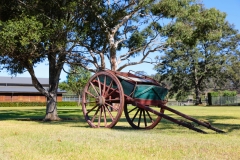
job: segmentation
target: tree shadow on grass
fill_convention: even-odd
[[[27,119],[33,119],[31,120],[37,119],[35,120],[43,119],[44,112],[43,110],[43,113],[41,109],[28,110],[24,110],[25,109],[21,110],[1,110],[0,113],[0,121],[6,120],[10,120]]]
[[[0,110],[0,121],[7,120],[14,120],[31,121],[43,121],[45,113],[45,108],[38,109],[40,108],[32,109],[27,109],[22,108],[22,109],[13,110],[15,109],[4,110]],[[58,114],[62,121],[77,120],[78,120],[81,118],[81,114],[79,109],[58,109]]]
[[[16,109],[0,110],[0,121],[9,120],[30,121],[35,121],[41,123],[54,125],[63,125],[68,124],[72,127],[79,127],[90,128],[90,127],[85,120],[82,114],[82,113],[81,109],[71,108],[62,108],[58,109],[58,111],[59,117],[63,120],[59,121],[47,122],[43,122],[43,120],[45,113],[45,108],[43,107],[44,108],[29,109],[25,109],[23,108],[15,110]],[[192,118],[194,118],[201,121],[201,120],[209,122],[213,127],[218,128],[228,133],[232,132],[236,130],[240,130],[240,125],[236,124],[218,123],[216,123],[216,121],[221,120],[234,120],[238,118],[231,116],[195,116]],[[154,129],[159,130],[174,130],[179,128],[177,127],[183,127],[174,123],[163,118],[161,121]],[[117,130],[132,130],[134,131],[128,123],[124,115],[125,114],[123,114],[116,126],[112,129]],[[205,127],[197,126],[199,125],[195,124],[193,125],[197,127],[205,130]],[[183,119],[177,116],[172,116],[177,119],[183,120]],[[74,125],[69,124],[71,123],[75,124]]]

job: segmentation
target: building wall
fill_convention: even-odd
[[[46,102],[46,97],[41,94],[37,94],[23,93],[0,93],[0,102]],[[58,102],[59,101],[62,101],[62,94],[59,94],[57,97]]]

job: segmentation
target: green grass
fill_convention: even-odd
[[[85,121],[80,107],[58,107],[59,116],[66,120],[57,122],[42,122],[40,119],[44,118],[45,111],[45,107],[23,107],[19,108],[7,107],[0,108],[0,160],[25,160],[60,159],[64,160],[89,159],[93,160],[98,159],[127,159],[136,160],[149,159],[164,160],[175,159],[177,160],[182,159],[186,160],[190,159],[213,160],[225,159],[240,160],[240,107],[197,107],[183,106],[179,107],[171,107],[197,119],[208,121],[215,127],[222,129],[227,133],[223,134],[218,134],[213,131],[202,128],[210,134],[201,134],[190,130],[167,121],[163,119],[153,130],[135,130],[131,128],[125,119],[124,114],[117,125],[112,129],[94,129],[89,127]],[[166,115],[176,116],[166,111]]]

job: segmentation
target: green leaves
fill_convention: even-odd
[[[41,62],[48,57],[55,60],[50,62],[49,64],[53,63],[51,70],[58,69],[63,69],[60,67],[66,60],[66,48],[69,43],[70,38],[72,39],[73,37],[68,38],[68,33],[71,34],[75,29],[73,25],[76,25],[76,21],[81,12],[82,11],[77,12],[77,8],[79,7],[80,0],[61,1],[63,0],[55,1],[40,1],[36,0],[30,1],[23,1],[21,2],[13,0],[7,1],[4,0],[0,2],[1,5],[0,10],[1,15],[8,15],[0,17],[0,51],[1,55],[0,60],[1,66],[13,73],[18,72],[22,72],[26,69],[30,70],[33,75],[33,69],[37,63]],[[61,73],[57,71],[53,73]]]
[[[187,13],[186,10],[190,5],[190,4],[195,2],[195,0],[161,0],[161,1],[153,6],[152,10],[153,14],[168,18],[173,18],[181,16]]]
[[[222,34],[222,27],[225,22],[226,14],[219,11],[213,8],[209,9],[205,9],[203,5],[190,0],[163,0],[153,6],[152,10],[155,15],[158,15],[163,17],[167,17],[172,19],[172,23],[168,24],[165,28],[167,29],[166,34],[168,37],[168,43],[172,44],[176,42],[180,41],[186,45],[193,46],[197,44],[200,39],[200,41],[209,40],[216,40],[221,38]]]
[[[67,76],[67,80],[59,84],[59,88],[66,91],[71,92],[78,95],[81,95],[82,92],[91,75],[89,71],[86,70],[81,67],[75,66],[74,66],[70,69],[70,73]]]
[[[233,71],[234,66],[237,65],[236,54],[238,52],[239,42],[238,35],[236,31],[232,26],[227,23],[223,23],[222,25],[219,24],[218,28],[222,28],[221,32],[222,32],[221,36],[217,38],[212,37],[212,35],[207,35],[204,37],[197,38],[196,45],[192,46],[180,41],[176,42],[169,46],[168,50],[165,51],[164,56],[158,58],[158,62],[164,62],[163,65],[156,65],[155,69],[161,74],[161,80],[167,79],[171,81],[172,85],[170,91],[170,95],[177,93],[177,98],[178,96],[181,100],[181,96],[185,97],[185,94],[188,94],[194,91],[197,97],[199,97],[199,94],[204,92],[207,87],[209,87],[209,80],[214,81],[215,86],[225,83],[227,75],[234,79],[233,72],[236,74],[237,72]],[[182,31],[185,29],[182,27]],[[180,29],[179,25],[177,28]]]
[[[210,92],[208,93],[212,96],[210,97],[221,97],[219,96],[228,97],[233,97],[237,95],[237,92],[235,91],[223,90],[225,91],[220,91],[216,92],[218,91],[214,92]]]
[[[43,26],[41,22],[37,21],[35,17],[33,17],[25,16],[25,17],[13,19],[3,22],[1,22],[0,27],[1,28],[0,33],[0,51],[1,55],[0,60],[1,65],[3,66],[13,74],[19,73],[23,72],[25,68],[29,67],[33,67],[36,63],[41,62],[43,56],[37,52],[42,49],[42,45],[41,44],[42,40],[42,36]]]
[[[2,30],[0,32],[0,38],[1,36],[0,42],[2,45],[3,47],[4,41],[8,48],[9,47],[21,45],[23,47],[29,45],[33,43],[36,44],[40,42],[41,38],[41,31],[43,27],[44,26],[33,17],[27,18],[29,17],[24,17],[23,19],[17,20],[10,20],[6,22],[2,23],[1,28],[2,26]]]
[[[128,46],[126,46],[130,49],[137,49],[142,47],[145,43],[145,38],[142,33],[141,33],[137,31],[135,31],[131,36],[128,42]]]

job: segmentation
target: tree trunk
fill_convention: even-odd
[[[45,118],[42,120],[47,121],[52,121],[60,120],[60,119],[57,114],[57,109],[56,105],[57,101],[57,87],[54,88],[56,89],[51,90],[49,87],[49,91],[44,88],[40,83],[35,75],[33,68],[33,66],[29,65],[25,68],[27,68],[30,74],[32,79],[32,83],[38,91],[44,95],[46,98],[47,96],[46,113]],[[49,86],[53,86],[53,85],[57,86],[58,82],[58,81],[54,80],[56,81],[49,81]],[[59,77],[59,73],[57,76],[58,76],[57,78]],[[51,75],[49,79],[53,78],[51,77]]]
[[[45,121],[57,121],[61,119],[58,117],[57,110],[57,92],[53,93],[52,92],[51,97],[48,97],[47,100],[46,114],[44,120]]]
[[[47,98],[46,114],[44,120],[47,121],[55,121],[60,120],[57,113],[57,93],[59,81],[59,79],[64,62],[63,64],[63,60],[64,61],[66,56],[60,56],[54,52],[48,55],[49,65],[49,86]],[[56,61],[57,60],[59,61]]]
[[[116,59],[112,57],[111,60],[111,69],[112,71],[116,71],[117,69],[116,63]]]
[[[108,34],[110,49],[110,61],[111,69],[112,71],[116,71],[117,69],[117,61],[116,52],[116,48],[114,40],[114,36],[115,32],[111,33]]]
[[[203,104],[202,103],[200,95],[200,91],[198,86],[196,86],[195,89],[196,100],[195,105]]]
[[[80,106],[81,102],[81,94],[78,94],[78,104],[76,105]]]
[[[195,85],[194,83],[195,87],[195,91],[196,99],[195,105],[197,105],[202,104],[200,96],[201,92],[200,91],[200,85],[199,85],[201,82],[201,78],[198,78],[197,73],[198,75],[198,71],[195,67],[194,65],[194,77]]]

